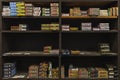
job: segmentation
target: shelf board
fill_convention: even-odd
[[[98,57],[96,56],[100,57],[107,56],[112,56],[110,57],[114,56],[118,56],[116,55],[62,55],[64,58],[65,56],[68,57],[66,56],[71,57],[81,57],[79,56],[83,57],[81,56],[86,57],[88,56],[89,57],[95,57],[93,56]]]
[[[60,0],[63,2],[74,2],[83,1],[87,2],[85,1],[93,2],[97,2],[106,1],[110,2],[108,1],[119,1],[117,0],[93,0],[95,1],[91,0]]]
[[[22,31],[13,31],[7,30],[3,30],[2,33],[59,33],[59,31],[47,31],[35,30]]]
[[[100,78],[102,79],[98,78],[62,78],[62,80],[119,80],[117,79],[112,79]]]
[[[59,2],[59,0],[23,0],[26,2]],[[117,0],[94,0],[96,1],[89,0],[79,0],[81,1],[89,1],[93,2],[102,1],[119,1]],[[63,2],[73,2],[80,1],[78,0],[73,0],[75,1],[71,0],[60,0]],[[15,1],[15,2],[20,0],[1,0],[2,2],[6,2]]]
[[[86,77],[86,79],[84,78],[66,78],[58,79],[46,78],[3,78],[3,80],[88,80]],[[89,77],[89,80],[117,80],[119,79],[104,79],[106,78],[100,79],[96,78],[92,78],[90,79]]]
[[[19,18],[33,18],[31,19],[36,18],[46,18],[44,19],[50,18],[48,19],[52,18],[51,19],[55,18],[59,18],[59,16],[2,16],[3,19],[13,18],[12,19],[16,18],[14,19]]]
[[[77,30],[79,31],[62,31],[62,33],[118,33],[118,31],[116,30],[102,31],[83,31]]]
[[[59,56],[59,54],[44,54],[43,51],[10,51],[12,52],[3,53],[3,56],[9,57],[12,56],[16,56],[20,57],[25,56],[47,56],[45,57],[49,56],[47,57],[52,56]]]
[[[36,57],[40,57],[38,56],[45,57],[56,57],[60,55],[58,54],[59,55],[54,55],[50,54],[52,55],[48,55],[40,54],[41,55],[37,54],[34,55],[32,54],[28,55],[6,55],[4,56],[3,54],[3,57],[33,57],[31,56]]]
[[[3,80],[60,80],[55,78],[53,78],[55,79],[51,78],[3,78]]]
[[[97,18],[100,19],[98,18],[103,19],[117,19],[117,16],[98,16],[94,17],[88,16],[61,16],[62,19],[81,19],[79,18],[84,19],[93,18]],[[59,18],[59,16],[3,16],[1,17],[5,19],[8,18],[6,19],[10,18],[14,18],[12,19],[17,18],[47,18],[45,19],[49,18],[53,19],[51,18]]]
[[[27,78],[2,78],[2,80],[27,80]]]
[[[13,31],[7,30],[3,30],[2,33],[59,33],[59,31],[47,31],[35,30],[21,31]],[[79,31],[62,31],[62,33],[118,33],[118,31],[117,30],[103,31],[83,31],[77,30]]]
[[[38,78],[38,80],[61,80],[58,78]]]
[[[118,56],[118,54],[116,53],[111,52],[109,53],[103,54],[99,52],[95,51],[81,51],[80,54],[70,54],[68,55],[62,54],[63,58],[65,56],[71,57],[76,56],[76,57],[85,56],[89,56],[87,57],[92,56],[101,56],[99,57],[106,56]]]
[[[79,18],[83,19],[96,18],[97,18],[100,19],[98,18],[103,19],[116,19],[118,17],[116,16],[94,16],[96,17],[92,16],[94,17],[90,16],[63,16],[60,18],[67,19],[81,19]]]
[[[59,0],[24,0],[24,2],[59,2]],[[21,0],[0,0],[3,2],[17,2],[18,1],[19,2]]]
[[[26,56],[30,57],[34,56],[32,57],[36,56],[47,57],[56,57],[60,55],[58,54],[33,54],[25,55],[23,54],[19,55],[15,54],[17,55],[3,55],[3,57],[22,57]]]

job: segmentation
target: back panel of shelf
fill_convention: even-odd
[[[46,46],[52,46],[53,49],[58,49],[59,47],[59,38],[58,33],[49,33],[51,34],[45,33],[46,34],[42,33],[44,34],[39,33],[41,34],[37,33],[34,34],[30,33],[31,34],[27,33],[26,34],[22,33],[24,34],[19,33],[13,34],[15,33],[11,33],[9,34],[4,34],[3,37],[3,47],[2,45],[3,49],[3,54],[4,52],[13,51],[43,51],[43,47]]]
[[[109,34],[105,33],[107,34],[95,33],[91,34],[93,33],[89,34],[85,33],[62,33],[62,49],[70,49],[71,50],[72,49],[84,51],[88,50],[89,51],[99,51],[99,44],[102,43],[110,43],[111,50],[114,52],[118,53],[118,50],[117,45],[118,45],[117,38],[118,40],[117,35],[113,34]]]

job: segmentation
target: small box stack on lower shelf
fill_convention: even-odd
[[[16,68],[15,63],[4,63],[3,68],[4,75],[2,76],[5,78],[9,78],[13,77],[16,73]]]

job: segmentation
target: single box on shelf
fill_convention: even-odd
[[[81,23],[81,30],[86,31],[91,31],[92,29],[92,23]]]
[[[88,13],[90,16],[99,16],[100,14],[99,15],[100,11],[100,8],[89,8]]]
[[[87,11],[83,11],[82,9],[81,14],[81,16],[88,16],[88,12]]]
[[[100,16],[108,16],[108,10],[100,10]]]

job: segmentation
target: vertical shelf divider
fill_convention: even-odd
[[[59,56],[59,79],[61,79],[61,60],[62,48],[62,40],[61,35],[62,37],[61,30],[61,0],[59,0],[59,51],[60,49],[59,53],[60,51]]]

